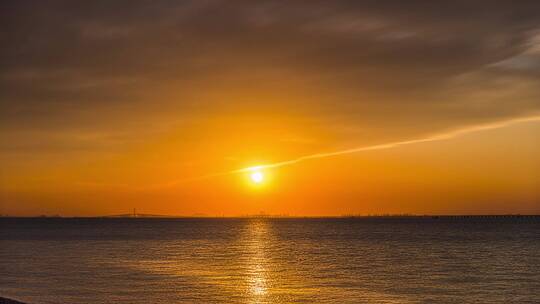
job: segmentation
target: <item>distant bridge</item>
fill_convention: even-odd
[[[112,218],[146,218],[165,217],[172,217],[170,216],[165,215],[149,214],[137,213],[136,209],[134,208],[132,213],[121,214],[111,215],[106,215],[101,217]]]

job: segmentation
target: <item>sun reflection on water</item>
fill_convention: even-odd
[[[247,291],[251,303],[263,303],[268,292],[268,272],[269,264],[268,255],[266,251],[268,240],[270,233],[270,228],[268,222],[262,219],[254,219],[249,224],[247,228],[247,248],[249,255],[247,260],[248,272],[246,277],[248,290]]]

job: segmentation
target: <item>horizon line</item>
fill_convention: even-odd
[[[232,218],[230,219],[239,218],[351,218],[374,217],[540,217],[540,213],[531,214],[515,213],[477,214],[463,213],[465,214],[411,214],[405,213],[387,214],[383,213],[381,214],[353,214],[331,215],[302,215],[258,214],[236,215],[148,215],[142,214],[139,216],[131,216],[126,214],[116,215],[75,216],[49,215],[19,215],[0,215],[0,218],[59,218],[66,219],[79,218],[114,219],[161,219],[204,218],[211,219]]]

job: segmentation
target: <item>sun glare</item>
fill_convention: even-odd
[[[259,184],[263,182],[264,181],[264,177],[263,173],[259,171],[255,171],[250,174],[250,178],[253,183]]]

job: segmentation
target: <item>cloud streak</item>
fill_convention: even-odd
[[[479,125],[465,128],[463,128],[448,132],[423,138],[394,142],[383,144],[359,147],[338,151],[322,153],[318,153],[304,156],[294,159],[266,165],[258,166],[259,169],[280,167],[294,164],[308,160],[332,157],[349,154],[367,151],[389,149],[407,145],[444,140],[450,139],[471,133],[505,127],[513,124],[525,122],[538,121],[540,120],[540,116],[532,116],[513,119],[505,121]],[[237,170],[231,171],[231,173],[239,173],[249,171],[253,168],[245,168]]]

